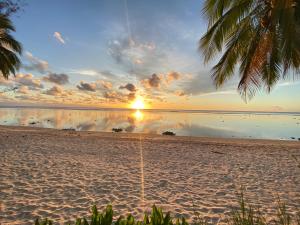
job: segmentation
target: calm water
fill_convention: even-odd
[[[165,131],[174,131],[177,135],[191,136],[226,137],[251,138],[278,139],[287,139],[291,140],[291,137],[300,138],[300,113],[257,113],[223,112],[214,112],[192,111],[188,112],[176,111],[143,111],[121,110],[81,110],[59,109],[6,108],[0,108],[0,125],[44,127],[60,129],[69,128],[87,131],[102,131],[111,132],[112,128],[122,128],[126,132],[138,132],[160,134]]]

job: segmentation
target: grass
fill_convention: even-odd
[[[144,214],[144,220],[136,220],[130,213],[127,217],[121,216],[115,221],[113,219],[114,212],[112,206],[108,205],[102,212],[99,212],[96,206],[92,206],[92,215],[88,218],[79,218],[75,220],[75,222],[68,224],[79,225],[189,225],[189,224],[184,217],[180,218],[173,218],[170,213],[164,213],[161,208],[159,208],[154,205],[150,214]],[[288,211],[285,204],[278,201],[277,216],[275,220],[267,222],[266,217],[261,213],[259,209],[255,209],[251,204],[246,204],[244,196],[242,192],[239,197],[239,206],[232,210],[230,214],[224,222],[228,225],[300,225],[300,211],[295,215],[291,215]],[[208,225],[208,222],[195,211],[195,220],[190,225]],[[55,223],[48,219],[40,220],[36,218],[35,225],[52,225]]]
[[[111,205],[108,205],[103,212],[99,212],[96,206],[92,206],[92,214],[89,219],[85,218],[80,218],[76,219],[75,225],[188,225],[185,219],[186,218],[178,219],[174,223],[170,213],[163,213],[162,209],[155,206],[153,206],[152,211],[150,217],[145,213],[143,221],[138,221],[130,214],[126,217],[121,216],[115,221],[113,221],[113,210]],[[35,222],[35,225],[51,225],[54,223],[50,220],[46,219],[39,221],[38,218]]]

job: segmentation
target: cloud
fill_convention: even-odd
[[[231,82],[227,82],[222,88],[216,89],[211,78],[209,74],[209,72],[200,72],[193,75],[193,76],[188,79],[183,81],[180,86],[185,95],[203,96],[218,95],[236,95],[237,93],[236,89],[237,85],[235,82],[239,79],[235,79]]]
[[[96,83],[87,83],[83,81],[81,81],[79,85],[75,86],[80,90],[85,91],[95,92],[97,88],[97,87]]]
[[[117,102],[126,103],[130,101],[132,101],[136,98],[135,93],[136,92],[130,92],[129,94],[125,94],[115,91],[106,91],[103,93],[103,97],[111,102]]]
[[[29,88],[27,86],[21,85],[23,86],[18,87],[17,92],[23,94],[28,94],[29,92]]]
[[[198,95],[200,96],[204,96],[219,95],[236,95],[239,93],[235,90],[227,90],[223,91],[214,91],[201,94]]]
[[[143,61],[140,59],[136,59],[134,62],[134,64],[143,64]]]
[[[55,96],[59,96],[63,94],[63,88],[59,86],[53,86],[53,87],[49,89],[46,91],[45,90],[45,94]]]
[[[180,85],[180,89],[184,91],[186,95],[196,95],[208,93],[217,91],[214,85],[210,75],[210,71],[201,71],[190,75],[192,76],[188,79],[183,80]]]
[[[112,58],[118,66],[121,66],[123,70],[133,75],[145,78],[145,75],[153,73],[153,68],[163,68],[168,66],[165,52],[162,48],[157,48],[155,44],[151,42],[144,41],[134,40],[125,36],[110,40],[108,43],[107,52]]]
[[[186,93],[182,90],[177,90],[176,92],[175,90],[175,95],[180,96],[178,97],[186,96]]]
[[[158,75],[154,73],[155,74],[152,74],[150,78],[145,79],[141,81],[142,85],[147,89],[154,88],[159,88],[162,81],[161,77],[158,76]]]
[[[65,44],[65,41],[62,36],[61,33],[58,32],[54,32],[53,37],[62,44]]]
[[[73,74],[78,74],[83,76],[100,77],[104,79],[114,80],[118,80],[120,77],[119,75],[115,74],[110,71],[106,70],[100,71],[92,69],[77,69],[67,72]]]
[[[3,86],[12,86],[12,80],[8,79],[6,79],[2,76],[0,76],[0,85]]]
[[[51,82],[59,85],[63,85],[69,83],[69,76],[65,74],[61,74],[52,73],[48,74],[49,75],[43,77],[43,80],[47,82]]]
[[[120,86],[119,89],[125,89],[131,92],[135,92],[137,90],[135,86],[136,85],[130,84],[132,83],[128,83],[124,86]]]
[[[167,83],[169,83],[175,80],[176,80],[180,79],[181,75],[180,73],[176,72],[171,72],[166,75],[166,79]]]
[[[29,61],[29,65],[22,65],[22,66],[25,70],[32,71],[37,71],[41,73],[44,73],[49,72],[49,65],[47,61],[45,61],[33,56],[33,54],[29,52],[25,52],[25,56],[28,61]]]
[[[136,97],[136,93],[134,92],[132,92],[127,95],[129,101],[131,101],[135,100]]]
[[[161,74],[157,75],[157,73],[152,74],[150,78],[148,78],[141,80],[141,84],[142,84],[144,88],[149,89],[160,89],[161,86],[165,87],[163,88],[168,88],[168,86],[170,86],[173,81],[185,78],[189,77],[188,76],[184,74],[182,74],[178,72],[173,71],[165,74]]]
[[[127,38],[122,38],[124,39],[117,39],[110,41],[109,40],[107,52],[117,63],[121,63],[128,58],[125,56],[127,55],[126,51],[128,51],[131,47],[135,45],[135,44],[131,39]]]
[[[102,81],[97,81],[96,80],[97,84],[101,84],[99,85],[105,89],[112,89],[113,86],[111,82],[107,81],[100,80]]]
[[[282,81],[284,82],[279,82],[277,86],[282,87],[287,86],[291,86],[300,84],[300,81]]]
[[[99,74],[101,77],[108,79],[114,79],[112,80],[116,79],[119,79],[120,76],[111,72],[112,71],[104,70],[102,71],[100,71]]]
[[[41,83],[40,79],[34,78],[35,77],[31,74],[17,74],[14,79],[14,82],[20,85],[27,86],[28,86],[29,89],[34,90],[43,88],[43,84]]]
[[[110,56],[118,63],[124,63],[128,62],[136,64],[144,64],[147,60],[147,56],[151,56],[150,55],[155,53],[156,47],[154,43],[142,42],[137,41],[127,37],[123,37],[123,38],[114,39],[108,42],[108,47],[107,51]]]
[[[121,93],[114,91],[107,91],[103,93],[103,97],[108,100],[112,102],[123,102],[123,103],[127,101],[127,99],[123,97],[126,96]]]
[[[100,72],[95,70],[89,69],[79,69],[75,70],[71,70],[70,73],[82,75],[89,76],[97,76],[101,73]]]
[[[7,80],[1,77],[0,78],[0,86],[4,86],[8,87],[1,92],[3,93],[7,92],[11,92],[13,91],[20,94],[28,94],[29,92],[29,90],[34,90],[34,91],[42,89],[44,87],[40,79],[36,78],[31,74],[22,74],[20,73],[11,79]]]

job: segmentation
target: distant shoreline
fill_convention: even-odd
[[[293,114],[296,116],[300,116],[300,112],[291,112],[285,111],[281,112],[275,111],[274,112],[270,111],[245,111],[223,110],[195,110],[197,109],[189,110],[165,109],[140,109],[138,110],[149,112],[167,112],[174,113],[172,112],[189,113],[204,113],[225,114],[260,114],[264,115],[273,114]],[[68,110],[77,110],[96,111],[135,111],[138,109],[124,108],[114,108],[84,107],[73,107],[51,106],[14,106],[0,105],[0,109],[19,109],[17,108],[24,109],[47,109]]]

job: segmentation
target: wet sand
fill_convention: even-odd
[[[294,156],[300,158],[300,141],[280,141],[185,137],[168,137],[158,135],[63,131],[51,129],[0,126],[0,224],[33,224],[33,220],[38,217],[47,217],[62,223],[79,216],[87,215],[91,206],[95,204],[100,208],[111,202],[117,214],[126,214],[130,212],[139,217],[143,211],[148,211],[154,203],[176,216],[183,215],[192,219],[195,210],[210,221],[215,223],[223,219],[232,206],[236,205],[236,194],[242,186],[245,190],[246,197],[250,202],[260,205],[261,209],[271,218],[276,214],[275,208],[278,197],[287,204],[291,213],[300,207],[300,169],[295,161]]]

